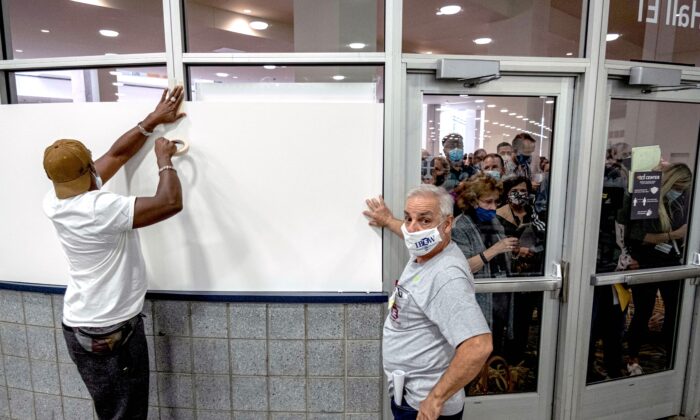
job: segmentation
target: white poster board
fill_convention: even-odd
[[[150,138],[142,150],[104,188],[123,195],[154,196],[158,179],[153,144],[158,134],[190,141],[190,153],[173,159],[183,186],[184,210],[171,219],[140,230],[151,290],[246,292],[354,292],[381,291],[381,233],[369,227],[362,213],[365,199],[382,193],[382,104],[352,103],[184,103],[188,117]],[[66,285],[69,267],[52,225],[40,209],[43,197],[52,187],[42,168],[43,149],[58,138],[74,138],[85,142],[96,158],[104,154],[115,139],[145,117],[154,105],[127,103],[88,103],[76,104],[1,105],[2,149],[0,156],[0,221],[0,281]]]

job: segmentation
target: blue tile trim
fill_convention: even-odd
[[[334,292],[238,292],[172,291],[152,291],[147,293],[146,298],[153,300],[173,300],[196,301],[255,303],[306,303],[310,304],[317,303],[384,303],[388,301],[388,295],[384,292],[371,292],[367,293],[357,292],[346,292],[342,293]],[[53,294],[65,294],[65,286],[0,281],[0,289]]]

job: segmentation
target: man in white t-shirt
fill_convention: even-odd
[[[381,197],[367,201],[368,210],[363,213],[370,219],[370,225],[385,227],[401,232],[410,255],[410,259],[395,286],[389,301],[389,312],[383,328],[383,364],[389,387],[389,394],[393,395],[391,406],[395,420],[458,420],[462,418],[465,395],[463,388],[477,375],[492,350],[492,339],[490,331],[475,297],[473,277],[465,256],[451,240],[453,221],[453,199],[444,189],[423,183],[407,193],[403,222],[394,219],[386,208]],[[403,389],[393,381],[396,371],[404,372]]]
[[[162,221],[178,213],[182,208],[181,185],[171,159],[177,146],[163,137],[155,141],[159,181],[156,193],[153,197],[127,197],[101,190],[102,186],[132,157],[140,150],[157,125],[176,121],[184,116],[178,109],[184,97],[183,88],[179,86],[170,91],[165,90],[156,108],[142,121],[119,138],[105,155],[94,161],[89,150],[80,141],[63,139],[55,142],[45,150],[43,165],[46,173],[55,188],[47,194],[43,203],[43,210],[53,223],[69,263],[70,275],[64,299],[63,318],[63,331],[70,357],[75,363],[94,401],[97,414],[102,419],[146,419],[148,410],[149,372],[148,355],[141,312],[147,288],[146,270],[136,229]]]

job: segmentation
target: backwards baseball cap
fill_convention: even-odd
[[[62,139],[57,141],[45,149],[43,163],[44,168],[48,178],[52,180],[55,189],[56,195],[59,199],[69,198],[83,193],[89,190],[91,183],[91,172],[90,168],[92,163],[91,153],[80,141],[68,139]]]

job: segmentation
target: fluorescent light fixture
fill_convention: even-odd
[[[477,99],[473,102],[478,103],[483,103],[486,102],[482,99]]]
[[[524,117],[523,120],[524,121],[528,121],[529,119]]]
[[[73,2],[86,4],[95,6],[108,7],[108,6],[109,5],[105,4],[105,0],[72,0]]]
[[[214,74],[218,77],[220,77],[224,78],[229,76],[229,74],[224,72],[218,72]]]
[[[544,102],[547,104],[553,104],[554,102],[554,100],[548,100]]]
[[[16,49],[15,52],[19,53],[23,53],[23,50],[19,49]]]
[[[488,104],[487,107],[489,108],[493,108],[497,106],[494,104]]]
[[[99,30],[99,32],[102,36],[109,37],[117,37],[119,34],[119,32],[113,30],[107,29],[103,29]]]
[[[517,115],[516,118],[521,119],[524,117],[521,115]]]
[[[504,108],[499,111],[502,113],[507,113],[508,111],[508,109]]]
[[[345,79],[346,77],[343,75],[338,74],[331,77],[333,78],[333,79],[337,81],[340,81]]]
[[[268,70],[276,69],[276,66],[274,65],[265,65],[262,67]]]
[[[515,112],[511,112],[507,115],[512,116],[516,115],[516,113]]]
[[[425,53],[425,54],[429,54],[430,55],[434,53],[432,51],[428,51],[426,52]]]
[[[245,9],[244,8],[243,13],[248,14],[252,13],[253,12],[249,9]]]
[[[621,37],[621,34],[615,33],[609,33],[607,34],[606,35],[606,41],[614,41]]]
[[[41,32],[44,33],[50,33],[50,30],[46,29],[41,29]]]
[[[237,79],[238,77],[239,76],[234,76],[236,75],[232,76],[233,79]]]
[[[567,51],[566,56],[573,56],[573,53],[572,52],[568,52]]]
[[[265,22],[261,21],[253,21],[249,23],[250,28],[254,29],[255,30],[264,30],[268,28],[269,26],[269,24]]]
[[[492,39],[487,37],[482,37],[484,38],[478,38],[473,40],[474,43],[478,45],[483,45],[488,44],[492,42]]]
[[[354,42],[347,45],[352,49],[362,49],[366,47],[366,44],[364,43],[358,42]]]
[[[455,5],[448,5],[440,8],[438,12],[435,14],[440,15],[453,15],[458,13],[462,10],[461,6]]]

